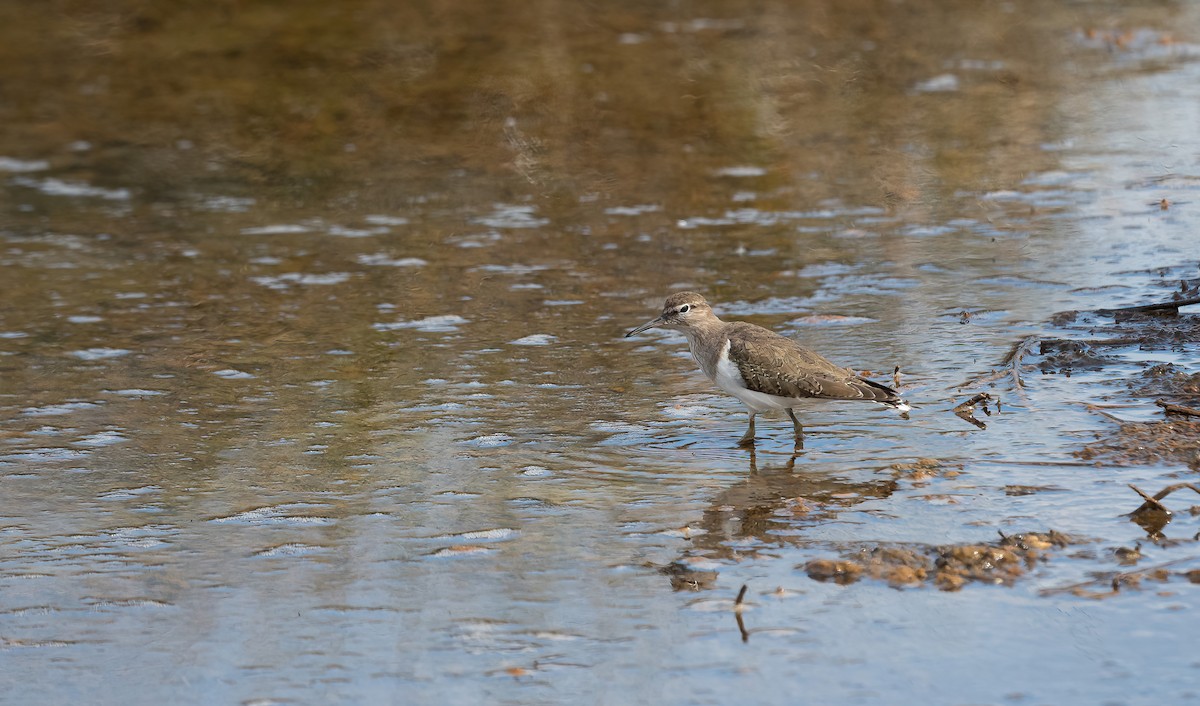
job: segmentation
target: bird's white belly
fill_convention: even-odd
[[[712,381],[722,390],[736,397],[753,412],[762,412],[786,409],[796,406],[797,400],[759,392],[748,389],[736,365],[730,360],[728,355],[730,344],[727,340],[724,347],[720,352]]]

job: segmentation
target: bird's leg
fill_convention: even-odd
[[[744,447],[753,446],[755,442],[755,412],[749,412],[749,426],[746,432],[740,440],[739,439],[738,445]]]
[[[786,411],[794,426],[796,447],[803,447],[803,427],[791,408],[787,408]]]

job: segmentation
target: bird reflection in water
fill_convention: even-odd
[[[840,512],[866,501],[890,496],[898,485],[892,478],[858,481],[823,471],[817,473],[797,462],[804,454],[792,452],[782,464],[759,463],[759,454],[752,449],[749,454],[749,471],[741,480],[715,495],[697,523],[689,525],[684,532],[690,543],[680,558],[658,570],[669,578],[674,590],[701,590],[713,588],[722,566],[760,558],[775,559],[774,549],[788,545],[801,546],[811,543],[802,530],[807,527],[836,520]]]

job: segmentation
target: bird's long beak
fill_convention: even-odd
[[[659,326],[664,323],[664,317],[660,316],[648,322],[629,331],[624,337],[630,337],[634,335]]]

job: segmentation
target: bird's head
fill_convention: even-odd
[[[685,329],[713,316],[710,306],[703,296],[694,292],[680,292],[670,295],[665,301],[662,312],[658,317],[628,332],[625,337],[632,336],[652,328]]]

